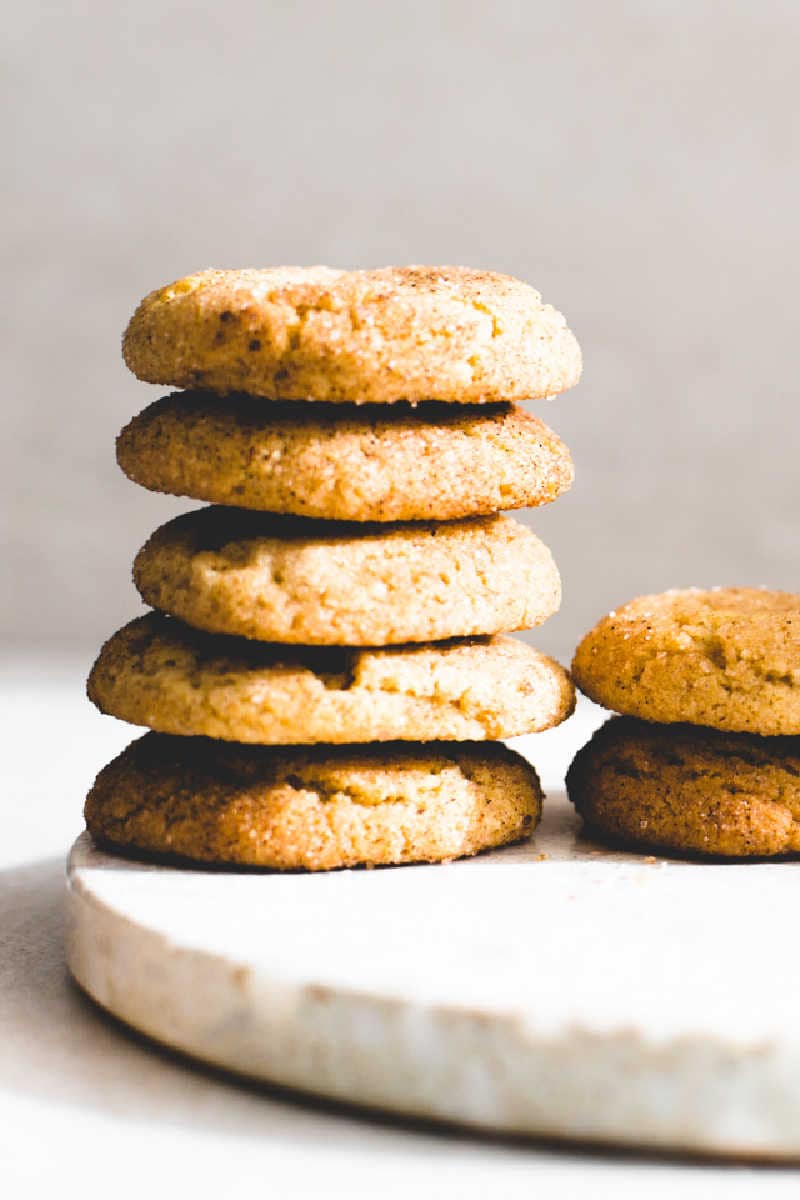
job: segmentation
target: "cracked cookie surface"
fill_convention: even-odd
[[[213,506],[185,514],[156,530],[134,562],[134,581],[145,602],[198,628],[260,640],[294,644],[370,646],[429,641],[513,631],[538,625],[559,608],[561,580],[549,550],[526,526],[500,515],[440,523],[360,524],[308,520]]]
[[[395,740],[461,740],[500,739],[543,730],[564,721],[574,707],[574,689],[564,668],[529,645],[508,637],[481,638],[424,646],[360,650],[341,647],[292,648],[203,633],[161,614],[151,613],[128,624],[104,644],[87,684],[90,698],[105,713],[164,733],[205,736],[236,742],[272,744],[350,743]]]
[[[356,403],[435,400],[476,403],[523,400],[557,395],[577,382],[582,368],[579,346],[560,312],[542,302],[539,293],[514,277],[460,267],[415,266],[349,271],[319,267],[200,271],[150,293],[139,305],[123,337],[123,355],[129,368],[143,381],[222,392],[244,392],[264,398]]]
[[[248,396],[219,397],[207,392],[177,393],[154,402],[127,425],[117,440],[117,461],[129,478],[150,489],[244,508],[320,518],[363,521],[443,520],[549,503],[570,487],[573,474],[571,457],[564,443],[536,417],[513,405],[463,406],[440,403],[355,406],[284,402],[267,405]]]
[[[771,735],[800,734],[800,595],[754,588],[729,588],[708,590],[689,589],[639,597],[605,617],[582,639],[571,666],[575,682],[589,698],[615,711],[655,722],[686,722],[720,729]]]
[[[285,748],[245,746],[150,733],[134,742],[100,772],[84,806],[87,828],[100,845],[202,862],[282,869],[326,870],[341,867],[443,861],[526,838],[540,819],[542,792],[534,769],[519,755],[495,743],[432,743],[425,747],[402,744],[308,748],[298,752]]]
[[[800,853],[800,737],[770,737],[722,732],[690,725],[657,725],[629,717],[611,718],[579,752],[567,773],[567,793],[586,824],[587,832],[642,847],[725,857],[756,857]]]

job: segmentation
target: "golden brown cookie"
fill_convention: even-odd
[[[559,608],[561,581],[549,550],[529,529],[507,517],[491,516],[437,524],[374,525],[311,521],[214,506],[185,514],[158,529],[136,556],[133,579],[145,602],[198,628],[272,642],[367,646],[438,640],[508,631],[538,625]]]
[[[349,743],[394,740],[474,740],[509,737],[540,731],[562,722],[574,708],[574,689],[564,668],[529,645],[508,637],[482,638],[420,646],[363,650],[338,647],[290,648],[200,632],[161,614],[151,613],[126,625],[105,644],[89,678],[88,695],[104,713],[166,733],[204,736],[231,741],[268,744]]]
[[[522,400],[555,395],[576,384],[582,367],[579,346],[561,314],[543,302],[535,289],[509,276],[459,267],[409,267],[346,271],[320,267],[201,271],[150,293],[139,305],[124,335],[123,354],[128,367],[143,381],[223,392],[244,392],[264,398],[354,403],[437,400],[470,403]]]
[[[577,754],[567,774],[567,792],[590,832],[644,847],[730,857],[767,856],[800,852],[800,739],[724,733],[691,725],[659,725],[625,717],[609,720]]]
[[[300,751],[277,747],[254,747],[149,733],[133,743],[100,772],[85,804],[87,829],[100,844],[204,862],[284,869],[326,870],[331,868],[448,860],[521,839],[532,831],[540,816],[542,795],[535,771],[522,757],[495,743],[432,743],[424,748],[405,744],[310,748]]]
[[[593,700],[620,713],[659,722],[686,722],[727,730],[773,735],[800,733],[800,595],[749,588],[703,590],[691,589],[637,598],[604,618],[581,640],[571,668],[577,685]]]
[[[117,460],[130,479],[153,490],[252,509],[320,518],[363,521],[444,520],[548,503],[570,487],[573,475],[571,458],[565,444],[537,418],[515,406],[406,405],[332,406],[304,402],[267,404],[246,396],[221,398],[209,393],[187,392],[160,399],[134,418],[117,439]]]

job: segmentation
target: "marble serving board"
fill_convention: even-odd
[[[68,961],[73,976],[92,998],[118,1018],[160,1042],[232,1072],[360,1105],[503,1132],[742,1156],[800,1157],[800,959],[797,953],[797,899],[800,894],[800,863],[699,864],[606,850],[581,838],[579,824],[563,794],[551,788],[543,822],[531,842],[452,864],[310,874],[233,873],[152,865],[99,852],[85,833],[76,840],[68,863]],[[517,742],[524,751],[541,746],[541,737]]]

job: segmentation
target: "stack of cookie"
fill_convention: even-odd
[[[800,852],[800,651],[800,595],[761,589],[678,590],[634,600],[601,620],[580,643],[572,666],[575,680],[588,697],[623,715],[607,722],[576,757],[566,778],[569,794],[591,832],[647,848],[740,858]]]
[[[124,337],[125,361],[140,379],[187,389],[157,401],[126,426],[118,441],[118,460],[129,478],[152,490],[213,502],[159,528],[135,558],[134,582],[153,612],[128,624],[106,643],[89,677],[89,695],[102,711],[151,729],[101,772],[86,802],[86,823],[98,843],[200,861],[291,869],[445,860],[520,839],[532,830],[540,814],[541,792],[534,768],[504,746],[485,742],[551,727],[571,713],[575,693],[560,665],[503,633],[536,626],[559,608],[561,583],[550,552],[530,530],[497,510],[551,502],[572,483],[571,457],[558,437],[514,402],[554,394],[578,381],[581,354],[563,318],[526,285],[508,277],[453,268],[350,271],[291,269],[201,272],[151,294],[139,306]]]

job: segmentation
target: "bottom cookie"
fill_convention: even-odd
[[[588,832],[646,848],[727,857],[761,857],[800,852],[800,737],[761,737],[749,734],[730,734],[691,725],[659,725],[624,716],[610,719],[577,754],[567,774],[567,791]]]
[[[325,870],[341,867],[444,861],[520,840],[533,831],[541,812],[542,793],[536,772],[522,757],[499,744],[465,743],[392,744],[297,749],[235,745],[204,739],[149,733],[134,742],[100,772],[85,804],[87,830],[100,845],[210,863],[281,869]]]

